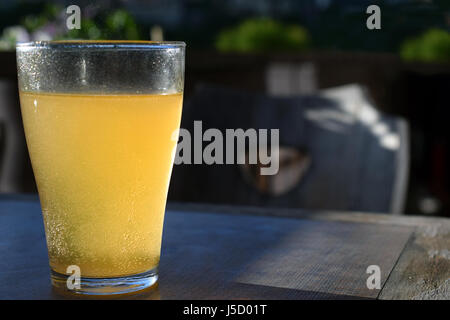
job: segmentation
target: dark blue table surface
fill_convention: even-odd
[[[383,271],[381,283],[385,283],[414,229],[410,226],[344,221],[333,221],[253,215],[222,213],[220,207],[209,207],[209,211],[199,211],[178,205],[166,212],[163,240],[159,285],[156,290],[133,297],[141,299],[286,299],[377,298],[381,290],[369,290],[366,285],[366,267],[377,263]],[[50,283],[45,237],[39,203],[36,197],[0,197],[0,299],[57,299],[63,297],[52,291]]]

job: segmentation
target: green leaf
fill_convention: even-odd
[[[444,30],[438,29],[430,29],[417,37],[405,40],[402,45],[400,51],[400,56],[406,61],[440,62],[446,63],[450,62],[450,33]]]
[[[219,51],[228,52],[232,51],[239,52],[283,51],[294,50],[303,50],[309,46],[309,36],[306,29],[298,25],[285,25],[272,19],[264,18],[246,20],[239,25],[229,29],[223,30],[218,36],[216,40],[216,47]]]

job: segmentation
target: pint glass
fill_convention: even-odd
[[[47,243],[52,284],[58,288],[82,294],[105,295],[129,293],[150,287],[157,282],[165,206],[180,124],[183,97],[185,44],[180,42],[81,41],[51,41],[17,44],[17,53],[19,89],[21,108],[27,143],[41,203]],[[69,277],[78,273],[79,279],[70,284]]]

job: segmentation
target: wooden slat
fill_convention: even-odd
[[[368,290],[366,286],[366,268],[373,264],[379,265],[382,271],[382,284],[390,272],[411,232],[411,228],[349,223],[286,219],[267,217],[231,216],[218,214],[182,213],[172,212],[167,215],[169,232],[165,233],[163,258],[161,262],[162,284],[165,276],[175,279],[196,279],[200,273],[210,284],[219,281],[246,284],[347,296],[376,298],[379,292],[375,290]],[[180,262],[180,257],[184,257],[188,264],[177,268],[172,267]],[[170,229],[178,231],[171,234]]]
[[[396,267],[390,276],[381,293],[380,299],[407,299],[430,300],[450,300],[450,224],[446,221],[444,222],[436,222],[419,225],[414,235],[410,240],[399,260]]]
[[[202,204],[171,203],[169,206],[172,210],[181,209],[199,212],[210,212],[214,210],[231,214],[247,214],[267,216],[294,217],[305,219],[333,221],[367,223],[383,225],[406,226],[413,227],[415,231],[408,242],[393,271],[390,275],[379,296],[380,299],[450,299],[450,220],[445,218],[410,216],[401,217],[383,214],[376,214],[353,212],[311,211],[303,210],[245,207],[222,206]]]

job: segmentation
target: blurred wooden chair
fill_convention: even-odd
[[[28,155],[22,122],[18,96],[17,79],[0,78],[0,121],[3,125],[2,139],[3,141],[1,153],[0,180],[0,193],[17,193],[35,191],[35,187],[34,180]]]
[[[193,120],[202,120],[203,131],[214,127],[224,132],[228,128],[280,129],[280,151],[284,153],[279,172],[276,176],[258,176],[258,170],[240,165],[178,165],[174,167],[169,196],[169,200],[245,205],[332,210],[345,210],[379,212],[402,214],[406,194],[409,163],[408,125],[403,119],[380,113],[375,107],[365,89],[358,85],[350,85],[321,91],[317,94],[292,97],[272,97],[214,86],[204,85],[199,87],[185,104],[183,112],[182,127],[193,133]]]

